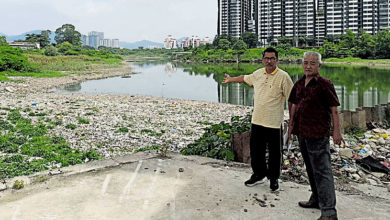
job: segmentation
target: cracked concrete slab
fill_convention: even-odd
[[[301,219],[317,219],[321,212],[316,209],[303,209],[297,206],[297,202],[308,198],[310,194],[309,186],[297,184],[292,182],[280,182],[281,191],[277,193],[270,193],[269,182],[251,187],[246,187],[243,183],[252,173],[248,165],[236,163],[231,163],[195,156],[183,156],[171,153],[169,158],[160,157],[156,154],[144,152],[139,154],[71,167],[62,174],[54,176],[48,176],[41,181],[35,181],[20,190],[6,190],[0,193],[0,219]],[[376,187],[361,187],[376,193],[360,195],[350,195],[344,192],[337,192],[337,208],[340,219],[390,219],[390,195],[386,188]]]

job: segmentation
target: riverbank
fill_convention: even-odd
[[[101,154],[106,158],[110,158],[131,153],[137,150],[148,149],[166,149],[170,151],[178,152],[186,146],[201,137],[205,127],[222,122],[230,122],[232,116],[244,116],[251,112],[252,107],[197,101],[125,95],[117,95],[59,94],[50,91],[53,87],[81,82],[87,80],[132,74],[132,70],[129,63],[123,63],[121,67],[114,69],[105,69],[89,74],[76,74],[71,76],[56,78],[44,78],[12,77],[13,81],[1,82],[0,101],[0,118],[5,119],[10,109],[19,109],[23,117],[30,119],[35,123],[42,122],[53,122],[57,125],[48,131],[49,135],[64,137],[71,148],[85,151],[92,149]],[[361,149],[366,148],[373,155],[378,156],[383,162],[389,162],[390,154],[390,130],[381,129],[374,131],[369,131],[363,137],[345,136],[349,144],[345,149],[332,145],[332,161],[341,181],[368,182],[373,185],[385,186],[390,180],[388,175],[366,174],[357,168],[356,161]],[[289,155],[285,155],[284,159],[286,161],[283,178],[288,181],[307,183],[300,153],[296,143],[295,143]],[[342,184],[339,189],[346,188]],[[8,155],[3,151],[1,155]]]
[[[22,116],[37,122],[39,117],[29,115],[45,115],[44,117],[51,121],[61,119],[62,123],[51,131],[52,135],[61,136],[74,148],[84,150],[92,148],[106,157],[116,156],[129,153],[138,148],[153,146],[166,146],[169,150],[177,151],[201,136],[206,123],[218,123],[222,121],[230,121],[231,116],[243,116],[250,112],[250,107],[196,101],[122,95],[101,95],[59,94],[49,91],[54,87],[81,82],[87,80],[133,74],[129,63],[124,63],[120,68],[99,70],[98,72],[82,75],[74,75],[56,78],[11,77],[15,81],[1,82],[0,101],[1,108],[16,109],[31,109],[35,114],[28,112],[21,112]],[[79,124],[78,117],[88,120],[89,124]],[[65,128],[69,123],[78,126],[73,130]],[[116,132],[121,128],[126,128],[128,132]],[[5,110],[1,111],[5,114]]]

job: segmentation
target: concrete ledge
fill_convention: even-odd
[[[12,189],[13,185],[16,180],[23,181],[24,186],[47,180],[53,177],[69,177],[67,176],[77,175],[89,172],[97,171],[109,168],[117,167],[124,164],[134,163],[140,160],[145,160],[154,158],[158,157],[158,154],[154,152],[139,152],[139,153],[120,156],[113,158],[106,159],[88,162],[83,164],[79,164],[58,169],[49,170],[40,172],[27,176],[20,176],[4,180],[6,182],[0,184],[0,192]]]
[[[356,112],[351,112],[352,125],[356,126],[364,130],[366,130],[366,125],[367,121],[366,120],[366,116],[365,111],[360,108],[356,109]]]

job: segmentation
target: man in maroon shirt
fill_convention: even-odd
[[[303,66],[305,75],[295,83],[289,98],[289,104],[291,105],[289,129],[289,140],[291,140],[291,133],[297,135],[301,151],[306,167],[312,192],[309,201],[302,201],[297,204],[304,208],[317,208],[321,209],[321,216],[318,220],[330,219],[337,220],[336,199],[331,163],[331,157],[329,145],[330,128],[332,117],[334,126],[333,133],[333,140],[335,144],[341,144],[343,141],[340,131],[340,126],[337,108],[340,105],[338,99],[334,86],[331,81],[320,76],[319,73],[322,63],[320,54],[315,52],[306,52],[304,55]]]

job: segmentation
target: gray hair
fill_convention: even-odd
[[[322,57],[320,53],[312,51],[307,51],[309,52],[305,52],[303,58],[304,59],[309,56],[316,56],[318,59],[319,64],[322,64]]]

